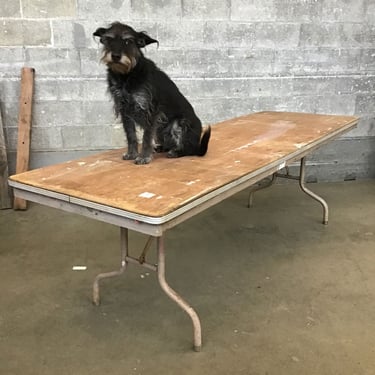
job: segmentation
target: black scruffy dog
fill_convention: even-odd
[[[156,66],[154,62],[144,56],[141,49],[147,45],[159,42],[143,32],[136,32],[132,27],[115,21],[107,28],[98,28],[92,35],[99,37],[103,47],[103,55],[102,60],[107,66],[107,79],[110,92],[114,100],[116,114],[121,116],[128,143],[128,151],[122,157],[126,160],[135,160],[135,164],[146,164],[151,162],[154,149],[159,152],[167,152],[167,156],[172,158],[190,155],[202,156],[206,154],[211,131],[210,127],[202,133],[202,124],[191,105],[168,76]],[[139,154],[136,133],[136,124],[143,128],[143,138],[141,151]]]

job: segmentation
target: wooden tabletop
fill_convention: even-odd
[[[35,187],[150,217],[161,217],[213,191],[255,171],[261,170],[272,163],[284,160],[288,156],[300,154],[328,141],[355,126],[358,121],[357,117],[278,112],[261,112],[236,118],[213,125],[208,151],[204,157],[186,157],[175,159],[167,159],[164,154],[156,154],[154,160],[149,165],[136,165],[131,161],[122,160],[123,149],[118,149],[46,167],[11,176],[9,181],[24,184],[25,190]]]

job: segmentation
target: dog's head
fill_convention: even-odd
[[[107,28],[98,28],[93,34],[94,37],[99,37],[100,41],[103,45],[103,56],[101,60],[103,62],[114,72],[125,74],[129,73],[136,65],[142,54],[140,49],[152,43],[158,43],[158,40],[153,39],[144,32],[138,32],[129,26],[118,22],[114,22]]]

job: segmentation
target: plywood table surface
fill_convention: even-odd
[[[351,116],[339,116],[278,112],[261,112],[225,121],[212,126],[212,133],[207,154],[203,157],[186,157],[175,159],[167,159],[164,154],[155,154],[154,160],[149,165],[136,165],[131,161],[122,160],[123,149],[113,150],[12,176],[9,181],[43,189],[150,217],[162,217],[173,211],[206,194],[254,172],[261,170],[266,166],[283,160],[287,156],[298,155],[340,134],[355,125],[359,119]]]

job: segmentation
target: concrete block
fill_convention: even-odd
[[[57,76],[61,75],[66,76],[76,76],[80,75],[80,56],[78,51],[73,49],[36,48],[33,48],[31,49],[26,49],[25,54],[25,59],[27,64],[35,68],[37,77],[50,76]]]
[[[340,77],[336,77],[336,94],[341,94],[365,93],[365,92],[369,93],[373,91],[375,82],[375,77],[370,78],[362,76],[355,76],[349,77],[342,76]]]
[[[51,33],[49,21],[16,20],[7,20],[0,23],[0,46],[22,46],[26,45],[31,46],[42,46],[51,44]]]
[[[263,76],[272,73],[273,69],[274,54],[274,50],[262,50],[254,51],[245,49],[241,49],[227,48],[229,49],[216,50],[204,49],[196,50],[165,50],[155,53],[150,56],[157,64],[161,68],[169,75],[174,78],[179,77],[190,77],[194,78],[201,77],[234,77]]]
[[[375,159],[375,137],[363,138],[351,139],[338,139],[325,145],[311,155],[308,160],[308,168],[309,174],[313,171],[317,177],[317,181],[327,181],[369,178],[375,178],[375,164],[368,161]]]
[[[15,102],[18,100],[20,92],[20,83],[18,80],[10,79],[1,79],[0,82],[0,103],[3,102]]]
[[[162,19],[167,20],[174,20],[182,17],[182,13],[181,0],[133,0],[131,3],[132,8],[131,10],[132,18],[144,20],[145,19],[154,19],[158,20]]]
[[[85,119],[83,107],[83,102],[79,101],[49,101],[45,102],[44,101],[40,102],[35,102],[33,109],[33,126],[41,127],[62,126],[77,126],[85,124]]]
[[[322,0],[322,8],[321,21],[336,22],[347,22],[349,23],[358,22],[362,23],[364,19],[366,11],[365,6],[366,0]]]
[[[296,1],[294,0],[255,0],[251,1],[243,0],[231,0],[231,19],[237,21],[270,22],[309,22],[320,19],[322,11],[322,2],[313,0]]]
[[[232,0],[231,15],[231,20],[242,21],[271,22],[319,22],[323,21],[328,22],[362,22],[365,16],[365,0],[318,0],[306,0],[302,1],[288,0],[255,0],[251,1],[243,0]]]
[[[13,126],[11,127],[5,127],[4,130],[4,136],[6,141],[7,151],[8,152],[17,151],[18,135],[18,127]]]
[[[369,94],[365,94],[359,93],[357,96],[355,106],[355,113],[362,116],[364,115],[366,116],[375,114],[375,95],[373,92]]]
[[[36,151],[51,150],[55,150],[62,149],[63,143],[61,131],[61,127],[54,126],[41,128],[33,125],[31,135],[31,150]]]
[[[203,98],[205,99],[194,100],[196,99],[190,100],[198,116],[201,120],[203,124],[214,124],[218,122],[238,116],[256,111],[257,99],[253,100],[252,98]]]
[[[355,113],[356,103],[356,95],[352,94],[342,95],[334,95],[320,95],[316,96],[316,109],[314,112],[327,114],[348,115],[352,115]]]
[[[1,107],[1,110],[2,120],[4,128],[18,127],[18,104],[19,106],[18,100],[16,101],[6,102],[2,102],[0,103]]]
[[[201,48],[206,45],[204,43],[204,33],[205,23],[201,21],[179,20],[172,19],[171,21],[163,23],[157,23],[154,28],[149,29],[143,28],[150,36],[156,37],[159,41],[161,48],[181,48],[185,49],[192,48]],[[146,50],[152,49],[155,50],[157,45],[149,45]],[[138,25],[137,30],[142,30],[142,26]]]
[[[131,0],[101,0],[100,2],[96,1],[88,0],[79,0],[78,3],[78,19],[89,19],[92,21],[99,21],[107,23],[110,23],[114,21],[119,21],[123,22],[130,19],[131,11]]]
[[[255,35],[255,25],[251,23],[235,23],[207,21],[204,30],[204,45],[209,48],[220,47],[247,48],[252,48],[254,43]]]
[[[53,39],[52,43],[53,47],[58,48],[68,48],[74,45],[73,33],[73,28],[74,22],[71,20],[52,20],[51,23],[52,27]]]
[[[62,145],[61,128],[56,126],[45,128],[40,128],[33,124],[31,131],[31,145],[30,147],[31,151],[48,150],[54,150],[61,149]],[[7,147],[10,152],[17,151],[18,133],[18,127],[10,127],[6,129]]]
[[[67,17],[73,17],[77,15],[76,6],[76,0],[66,0],[62,1],[56,0],[21,0],[23,16],[27,18],[44,18]]]
[[[83,80],[76,80],[60,78],[51,79],[35,80],[35,86],[34,99],[36,102],[49,101],[80,101],[84,98],[83,89]]]
[[[272,49],[267,50],[259,49],[241,49],[229,48],[228,51],[227,58],[223,61],[228,63],[228,70],[225,76],[240,77],[253,77],[265,76],[273,74],[275,61],[275,51]]]
[[[0,77],[15,77],[20,76],[20,69],[24,66],[25,62],[24,49],[19,47],[12,48],[4,47],[0,47]]]
[[[322,48],[318,47],[316,48],[301,48],[297,50],[277,50],[275,53],[274,74],[283,75],[302,75],[318,73],[321,74],[329,74],[335,71],[335,74],[348,73],[358,73],[359,69],[361,56],[358,52],[358,49],[342,49]]]
[[[310,77],[290,77],[290,85],[289,90],[285,91],[286,95],[309,95],[309,96],[325,94],[335,94],[336,90],[337,78],[335,77],[329,77],[314,76]]]
[[[83,103],[84,125],[85,124],[89,126],[103,125],[103,126],[114,122],[115,116],[113,108],[113,104],[108,101],[104,102],[93,101],[93,102],[90,101]]]
[[[217,62],[223,55],[223,51],[218,51],[195,49],[186,50],[174,49],[159,51],[151,50],[147,51],[147,56],[152,59],[155,63],[171,77],[196,77],[209,76],[208,69],[216,70],[216,74],[220,73],[218,69],[215,69]]]
[[[73,150],[96,149],[111,148],[111,126],[77,126],[75,127],[63,127],[61,131],[62,131],[63,145],[64,150]]]
[[[360,70],[363,72],[373,73],[375,70],[375,49],[363,49],[360,53]]]
[[[98,45],[98,49],[80,49],[79,51],[81,76],[86,77],[98,77],[102,79],[106,76],[106,66],[100,62],[102,54],[101,49]]]
[[[51,80],[48,81],[58,87],[57,88],[57,95],[58,93],[57,100],[60,101],[79,101],[84,100],[83,80],[69,79],[61,78],[63,79]]]
[[[344,134],[345,135],[341,138],[356,138],[363,137],[361,138],[370,137],[375,137],[375,113],[371,113],[373,114],[361,116],[360,119],[358,126],[354,129],[349,132]]]
[[[111,129],[111,135],[110,148],[121,148],[126,147],[127,143],[126,137],[123,128],[121,124],[114,124]]]
[[[299,45],[300,29],[300,25],[295,23],[285,24],[287,23],[259,23],[255,25],[254,46],[256,48],[267,48],[276,49],[291,48],[295,48]]]
[[[99,48],[99,42],[93,38],[93,32],[99,27],[105,26],[110,22],[106,21],[79,20],[62,20],[52,20],[53,38],[53,46],[61,48],[72,48],[73,46],[76,48]]]
[[[19,1],[4,1],[0,2],[0,13],[1,17],[5,18],[10,17],[15,18],[19,18],[21,15],[20,9],[20,5]]]
[[[373,48],[375,43],[375,25],[364,25],[362,29],[359,30],[358,35],[355,36],[355,39],[359,41],[361,45],[362,48]]]
[[[274,0],[256,0],[252,1],[242,0],[231,0],[231,19],[237,21],[253,21],[261,22],[268,21],[276,21],[277,15],[273,13],[274,5]]]
[[[175,83],[188,98],[200,99],[198,98],[254,98],[276,96],[287,96],[293,94],[293,78],[284,79],[276,77],[268,79],[266,78],[252,78],[224,79],[219,78],[211,79],[207,79],[177,80]]]
[[[191,0],[187,1],[182,1],[182,14],[184,18],[194,19],[211,20],[225,20],[229,18],[230,14],[230,0],[219,1],[213,0]]]
[[[99,101],[109,103],[111,103],[111,98],[108,92],[106,79],[102,78],[97,79],[83,80],[82,85],[83,90],[82,95],[83,99],[87,101]]]
[[[323,23],[317,24],[301,24],[300,43],[300,47],[323,47],[346,48],[357,48],[369,43],[365,40],[367,39],[366,30],[362,24],[350,23]]]
[[[296,23],[305,22],[309,23],[312,22],[316,23],[321,21],[321,19],[324,7],[324,1],[308,0],[299,1],[293,0],[275,0],[273,7],[267,10],[269,12],[275,16],[275,21],[292,22],[298,22]]]
[[[375,23],[375,3],[372,1],[367,1],[365,5],[365,9],[366,8],[364,20],[368,23],[372,25],[374,25]]]
[[[304,112],[314,112],[314,97],[309,95],[293,95],[291,96],[265,97],[260,97],[257,102],[255,110],[258,111],[281,111]]]

